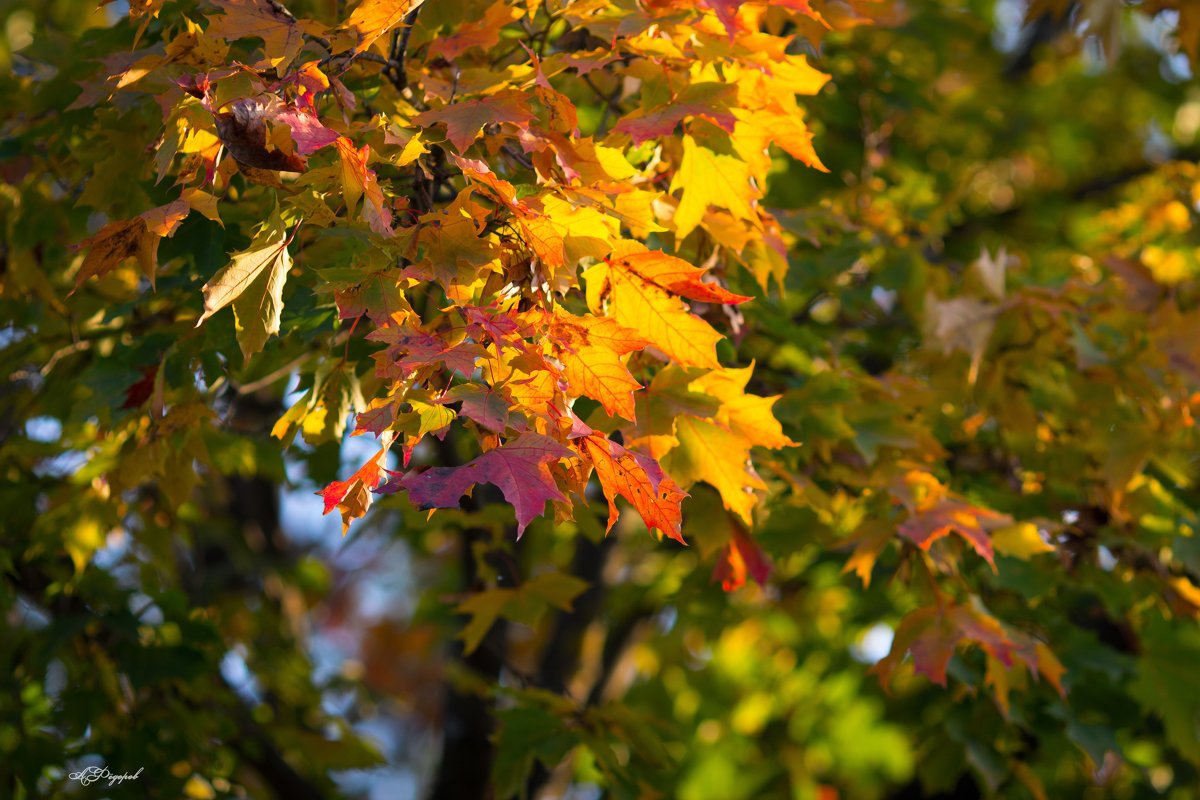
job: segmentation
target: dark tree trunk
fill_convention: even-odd
[[[457,687],[452,676],[447,684],[444,704],[442,757],[429,800],[485,800],[491,797],[491,768],[494,752],[492,740],[495,724],[491,699]],[[462,644],[455,643],[453,656],[459,666],[490,682],[498,680],[503,667],[507,636],[507,625],[499,620],[492,628],[477,649],[470,654],[464,654]],[[491,538],[488,532],[470,529],[462,532],[460,557],[464,586],[475,591],[481,588],[472,544]]]

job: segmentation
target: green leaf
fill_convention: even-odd
[[[219,310],[232,303],[235,315],[238,341],[246,360],[261,350],[268,338],[279,332],[283,305],[282,292],[292,261],[287,248],[287,232],[277,208],[260,229],[249,248],[233,255],[229,264],[217,272],[203,288],[205,310],[197,322],[198,327]]]
[[[1166,729],[1167,739],[1182,755],[1194,764],[1200,765],[1200,692],[1196,691],[1197,670],[1200,665],[1200,633],[1192,626],[1185,628],[1171,625],[1165,619],[1155,618],[1141,632],[1142,649],[1130,691],[1146,710],[1160,717]]]
[[[577,736],[568,731],[559,717],[543,709],[535,707],[519,706],[499,713],[500,729],[496,738],[497,748],[493,769],[493,777],[497,795],[502,798],[512,797],[521,793],[536,761],[540,761],[548,769],[555,768],[578,742]]]

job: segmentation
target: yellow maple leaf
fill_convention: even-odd
[[[690,136],[683,136],[683,156],[678,170],[673,177],[670,187],[671,192],[682,189],[682,195],[674,217],[677,240],[681,240],[695,229],[710,206],[727,209],[736,217],[752,220],[755,216],[753,204],[758,195],[750,180],[750,169],[746,162],[732,156],[718,154],[699,144]]]
[[[421,0],[365,0],[356,7],[342,28],[355,40],[352,51],[359,53],[366,51],[378,38],[402,23],[409,12],[421,5]]]
[[[780,396],[765,397],[746,394],[745,389],[753,373],[754,363],[742,369],[722,369],[709,372],[689,385],[690,389],[713,397],[721,402],[714,420],[750,444],[774,449],[797,445],[783,433],[782,427],[772,414],[772,409]]]
[[[757,501],[756,493],[767,488],[750,463],[750,443],[742,437],[710,421],[682,415],[676,422],[676,434],[679,444],[662,459],[663,467],[685,488],[698,481],[706,482],[719,491],[726,508],[736,514],[748,525],[753,523],[751,512]]]
[[[597,313],[602,312],[604,294],[607,289],[610,315],[622,326],[633,330],[652,342],[657,349],[679,364],[714,368],[719,366],[714,345],[723,337],[705,321],[690,313],[683,301],[631,271],[612,267],[602,262],[584,271],[590,308]]]

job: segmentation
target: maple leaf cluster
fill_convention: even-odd
[[[89,237],[76,285],[106,276],[133,256],[153,286],[157,247],[193,211],[219,223],[225,206],[252,189],[264,212],[252,241],[205,281],[199,326],[224,324],[222,310],[231,305],[238,343],[247,362],[281,332],[289,276],[322,266],[305,253],[344,236],[362,244],[353,268],[326,272],[316,291],[331,293],[341,324],[376,347],[368,375],[341,361],[318,366],[272,432],[283,441],[339,436],[353,414],[352,434],[378,437],[380,448],[360,469],[322,490],[326,513],[339,510],[345,529],[381,495],[402,493],[417,509],[454,508],[480,484],[493,484],[515,510],[518,536],[550,506],[557,521],[572,518],[593,473],[609,507],[609,531],[627,502],[648,529],[683,543],[681,502],[697,481],[717,488],[727,512],[748,526],[768,487],[753,466],[752,449],[794,446],[770,411],[776,399],[747,392],[753,371],[721,364],[718,346],[750,297],[727,289],[729,275],[745,270],[764,292],[783,280],[788,244],[779,224],[762,205],[774,147],[821,171],[799,98],[817,93],[829,79],[797,51],[831,26],[809,2],[656,2],[635,6],[497,1],[461,17],[410,1],[364,0],[341,22],[300,19],[275,0],[216,0],[203,23],[187,19],[168,44],[109,60],[102,80],[87,85],[75,108],[150,93],[163,115],[154,161],[158,179],[173,178],[179,198]],[[419,468],[411,460],[424,441],[443,438],[452,425],[473,432],[481,454],[463,464]],[[745,534],[725,549],[721,562],[744,575],[745,554],[765,565]],[[372,80],[379,93],[367,104],[346,86]],[[583,119],[577,99],[602,100],[602,116]],[[131,7],[134,18],[159,16],[161,3]],[[496,57],[497,44],[512,40],[518,45]],[[387,467],[394,449],[401,468]]]
[[[766,293],[783,285],[792,238],[763,204],[776,151],[823,172],[799,98],[817,94],[830,79],[799,52],[832,28],[866,21],[863,4],[666,1],[636,6],[494,2],[461,19],[409,2],[364,1],[340,24],[298,19],[273,0],[219,0],[204,29],[190,21],[166,48],[128,57],[75,102],[83,105],[120,92],[153,91],[164,125],[154,161],[158,178],[175,177],[179,198],[127,221],[112,223],[87,240],[76,286],[103,276],[133,256],[153,286],[156,248],[193,210],[213,220],[242,192],[255,192],[264,214],[250,242],[204,282],[198,326],[221,324],[221,310],[231,305],[238,344],[248,363],[282,332],[288,276],[314,269],[317,293],[331,299],[347,354],[318,362],[271,433],[285,443],[370,435],[379,446],[352,474],[321,489],[325,514],[339,512],[344,532],[380,498],[399,495],[418,510],[453,509],[487,484],[513,509],[517,539],[540,516],[568,521],[587,505],[589,483],[605,498],[610,532],[628,507],[649,531],[682,543],[683,501],[700,482],[716,490],[728,521],[719,543],[703,542],[714,580],[728,591],[768,577],[771,564],[751,534],[769,485],[755,468],[753,450],[795,447],[771,411],[778,398],[750,392],[754,367],[722,364],[721,341],[741,325],[740,307],[754,298],[729,289],[734,283]],[[953,534],[995,569],[994,538],[1016,529],[1011,518],[953,494],[928,472],[901,464],[890,476],[892,506],[856,534],[847,567],[868,583],[879,554],[898,537],[953,574],[958,568],[936,544]],[[1011,652],[1032,653],[1045,646],[1021,634],[975,635],[1002,624],[976,603],[965,622],[938,602],[939,626],[898,637],[882,677],[911,649],[917,669],[944,683],[944,664],[957,643],[980,642],[1007,670]],[[997,316],[1007,310],[1004,254],[977,264],[989,300],[928,298],[925,318],[933,348],[970,353],[973,384]],[[453,427],[472,434],[478,453],[463,460],[439,445]],[[320,252],[353,241],[352,266],[322,270]],[[371,347],[365,372],[346,358],[354,337]],[[937,660],[915,658],[931,635],[941,636]],[[1033,673],[1055,674],[1047,656],[1024,658]],[[376,90],[368,106],[353,89],[364,80]]]
[[[830,28],[857,25],[862,4],[668,1],[634,7],[494,2],[460,18],[415,4],[365,0],[342,22],[299,19],[273,0],[217,0],[205,27],[188,20],[167,47],[125,56],[75,102],[77,106],[149,91],[163,113],[154,166],[160,180],[173,176],[179,197],[125,221],[111,222],[84,242],[76,289],[134,259],[153,288],[157,248],[193,211],[220,223],[222,210],[251,191],[263,213],[249,243],[204,282],[198,326],[219,324],[228,305],[243,358],[249,363],[283,332],[288,277],[315,270],[315,291],[332,305],[346,351],[302,373],[300,390],[271,433],[286,444],[370,435],[379,442],[370,459],[321,491],[325,513],[339,512],[344,532],[380,498],[400,495],[416,510],[453,509],[487,484],[513,509],[517,539],[539,516],[567,522],[588,505],[590,484],[605,499],[609,532],[626,508],[651,532],[683,543],[683,501],[698,483],[715,488],[728,521],[718,543],[703,542],[714,580],[727,590],[767,580],[771,564],[751,534],[769,486],[754,466],[754,450],[795,447],[771,410],[779,398],[750,392],[754,366],[721,363],[722,340],[740,329],[748,285],[765,294],[782,285],[793,239],[762,203],[777,151],[822,172],[799,98],[815,95],[830,79],[799,52]],[[877,471],[886,504],[848,540],[854,549],[845,566],[869,584],[876,561],[891,543],[914,549],[910,562],[937,573],[961,574],[959,551],[942,545],[955,538],[995,570],[997,549],[1020,558],[1053,550],[1045,523],[1021,523],[953,492],[924,467],[901,460]],[[917,670],[944,684],[946,663],[958,644],[976,643],[989,655],[988,683],[1004,707],[1014,656],[1061,689],[1060,667],[1041,641],[1007,628],[972,595],[957,602],[938,594],[935,604],[908,616],[879,675],[889,679],[906,653]],[[966,382],[975,386],[998,320],[1010,313],[1033,313],[1045,300],[1007,291],[1008,254],[1002,251],[971,264],[982,297],[926,295],[923,315],[928,352],[971,357]],[[469,433],[476,446],[466,459],[439,446],[452,428]],[[320,252],[353,241],[352,266],[322,269]],[[354,340],[370,348],[365,371],[346,357]],[[365,80],[375,92],[368,104],[356,90]],[[153,393],[145,377],[131,397]]]

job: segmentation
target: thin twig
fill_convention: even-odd
[[[623,110],[617,102],[616,99],[620,89],[619,83],[617,89],[611,96],[603,91],[595,84],[590,75],[581,75],[582,80],[599,98],[605,102],[607,109],[620,114],[624,114]]]
[[[422,2],[409,11],[402,20],[398,36],[394,35],[389,60],[391,64],[389,69],[391,73],[390,79],[397,90],[402,93],[408,88],[405,61],[410,37],[423,4]]]
[[[620,95],[623,87],[619,81],[611,94],[606,98],[605,105],[595,133],[597,137],[603,136],[607,131],[608,122],[611,115],[614,110],[620,115],[622,111],[616,101]]]

